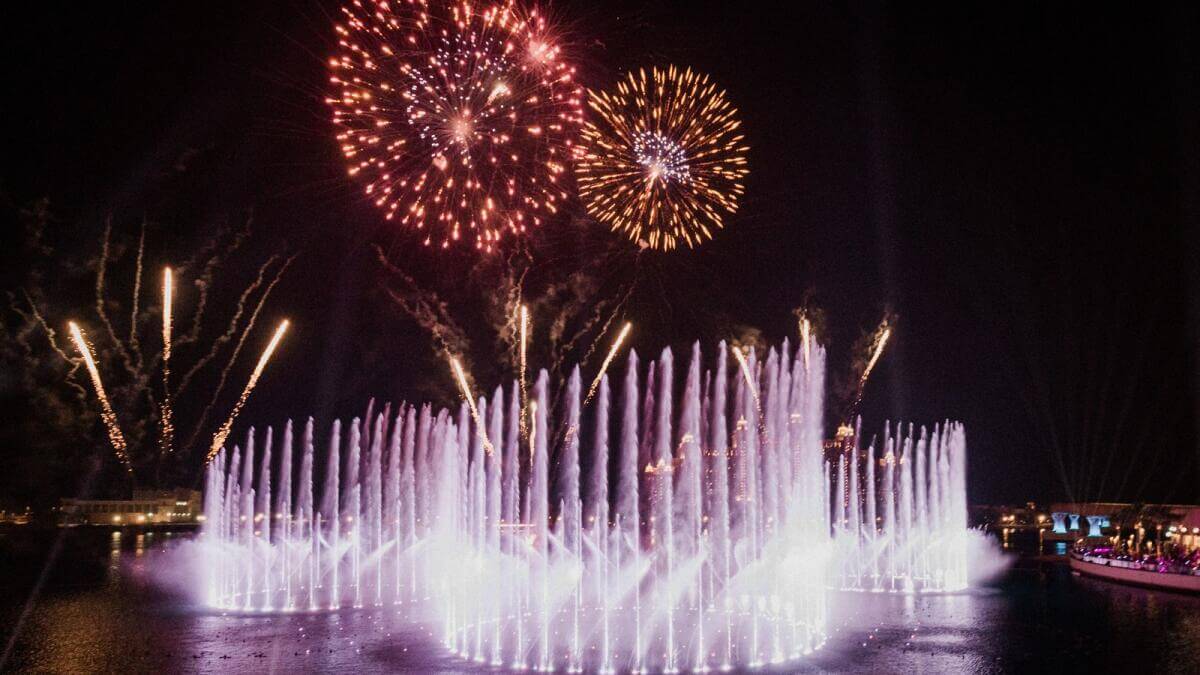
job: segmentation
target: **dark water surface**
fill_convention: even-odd
[[[163,553],[187,535],[86,530],[38,532],[0,531],[0,645],[4,672],[85,673],[146,673],[213,672],[266,673],[338,672],[351,673],[479,671],[476,665],[453,658],[431,636],[432,627],[406,620],[392,608],[281,616],[233,616],[199,610],[187,598],[152,581],[170,557]],[[774,672],[952,673],[1053,672],[1200,673],[1200,598],[1125,587],[1071,575],[1065,564],[1046,558],[1025,557],[994,585],[963,594],[918,596],[831,594],[831,636],[825,647],[810,658]]]

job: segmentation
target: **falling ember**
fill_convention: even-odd
[[[576,150],[576,136],[582,124],[584,90],[575,81],[575,68],[561,58],[561,49],[551,38],[552,28],[541,13],[517,7],[514,0],[478,3],[409,1],[353,0],[342,5],[335,25],[337,52],[329,61],[329,92],[327,99],[349,176],[361,182],[365,193],[387,218],[422,233],[425,244],[445,248],[468,245],[486,253],[494,251],[504,238],[523,235],[527,226],[555,213],[570,194],[562,178]]]
[[[631,322],[626,322],[617,336],[604,360],[598,373],[591,385],[583,404],[586,405],[594,396],[603,377],[622,344],[627,337],[632,327]]]
[[[73,321],[68,324],[71,337],[78,351],[83,358],[101,405],[101,417],[106,427],[110,441],[118,458],[124,465],[127,471],[132,473],[132,467],[127,452],[126,441],[118,425],[117,419],[103,386],[100,375],[91,351],[79,326]]]
[[[493,452],[494,448],[486,435],[482,419],[470,390],[469,385],[464,371],[458,358],[450,355],[449,359],[454,374],[461,391],[467,403],[478,434],[483,443],[485,450],[490,456]]]
[[[163,399],[161,407],[160,451],[170,453],[173,449],[173,411],[171,406],[169,382],[170,378],[170,362],[172,346],[173,296],[173,273],[170,267],[165,267],[163,277],[162,358]]]
[[[227,420],[223,423],[214,436],[210,450],[206,458],[206,462],[211,461],[221,449],[231,431],[234,421],[245,405],[251,392],[255,387],[262,373],[290,324],[289,320],[282,320],[278,326],[271,340],[261,356],[245,387]]]
[[[583,128],[576,174],[580,195],[589,213],[613,231],[624,234],[640,246],[669,251],[681,245],[692,248],[712,238],[723,225],[723,216],[736,212],[748,172],[746,155],[748,151],[737,112],[717,85],[696,70],[673,67],[632,70],[613,92],[589,92],[589,106],[594,114]]]

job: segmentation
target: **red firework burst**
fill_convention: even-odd
[[[337,25],[339,53],[329,61],[334,92],[328,99],[350,176],[365,183],[365,192],[387,217],[424,233],[424,244],[447,248],[456,242],[473,240],[477,250],[492,252],[505,235],[520,235],[556,212],[569,193],[566,187],[575,136],[582,123],[582,89],[574,81],[574,68],[562,61],[560,47],[550,39],[545,19],[536,12],[519,12],[511,1],[498,4],[420,0],[356,0],[344,6]]]

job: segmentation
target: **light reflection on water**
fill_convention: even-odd
[[[451,658],[431,637],[432,627],[409,621],[392,607],[315,615],[263,616],[220,615],[194,610],[186,600],[149,584],[149,573],[167,560],[162,551],[186,538],[157,533],[66,532],[67,542],[15,642],[5,670],[74,673],[84,672],[307,671],[338,672],[457,672],[478,667]],[[932,673],[1111,670],[1200,672],[1200,598],[1128,588],[1071,576],[1061,564],[1025,560],[997,587],[950,595],[833,594],[829,643],[808,660],[788,667],[786,672],[921,672]],[[39,571],[51,539],[23,547],[0,536],[0,567],[0,582],[0,644],[6,645]]]

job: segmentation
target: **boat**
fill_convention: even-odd
[[[1180,592],[1200,594],[1200,570],[1184,571],[1161,571],[1153,565],[1133,560],[1125,560],[1087,552],[1074,551],[1067,557],[1072,570],[1084,575],[1130,585]]]

